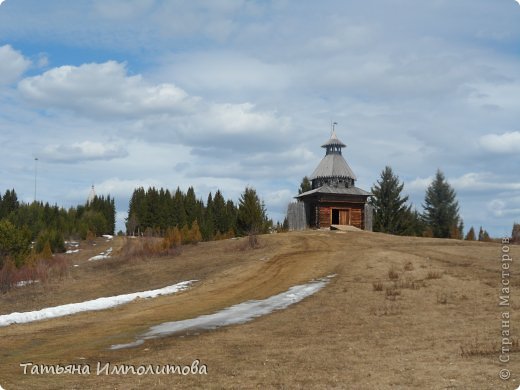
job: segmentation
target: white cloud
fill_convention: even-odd
[[[279,128],[280,124],[275,118],[274,113],[260,112],[254,110],[254,105],[250,103],[236,104],[229,104],[213,104],[209,106],[209,120],[211,120],[215,127],[223,129],[223,132],[232,134],[248,132],[267,131],[274,133],[283,131],[285,128]]]
[[[55,108],[60,109],[70,110],[92,117],[106,116],[120,118],[133,118],[149,114],[184,112],[191,110],[192,105],[197,99],[189,98],[186,92],[172,84],[163,84],[151,85],[144,81],[141,75],[128,76],[125,65],[114,61],[109,61],[101,64],[92,63],[79,66],[63,66],[49,70],[41,75],[24,79],[19,84],[19,89],[23,97],[44,108],[51,109]]]
[[[405,184],[405,189],[411,192],[417,192],[426,190],[427,187],[431,184],[433,180],[433,176],[429,176],[431,177],[423,178],[417,178]]]
[[[490,191],[490,190],[499,191],[520,190],[520,182],[509,181],[504,181],[502,177],[490,172],[482,172],[478,173],[474,172],[470,172],[458,177],[446,179],[449,184],[457,191],[475,192]],[[406,184],[405,188],[413,191],[424,191],[433,182],[433,176],[425,178],[418,178]]]
[[[293,77],[294,69],[286,64],[279,64],[264,61],[258,58],[234,51],[228,50],[192,52],[184,55],[169,55],[162,58],[160,67],[153,72],[150,76],[171,79],[185,87],[191,90],[208,92],[212,91],[216,92],[224,90],[238,94],[253,90],[282,90],[290,85]]]
[[[515,131],[513,132],[508,132],[501,134],[488,134],[480,137],[479,142],[480,145],[484,150],[495,153],[502,153],[507,154],[520,153],[520,131]]]
[[[19,52],[15,50],[9,45],[0,46],[0,84],[7,84],[12,83],[18,80],[21,75],[28,69],[31,64],[31,62],[27,59]]]
[[[68,144],[49,145],[44,148],[42,152],[42,157],[51,162],[58,162],[77,163],[81,161],[104,160],[112,160],[112,159],[125,157],[129,154],[124,147],[120,145],[89,141],[83,141],[83,142]]]

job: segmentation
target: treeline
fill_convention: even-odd
[[[455,192],[446,179],[442,172],[438,170],[433,181],[426,189],[422,214],[408,202],[408,196],[403,196],[404,183],[400,182],[398,177],[388,165],[381,173],[380,178],[371,188],[372,196],[369,203],[374,207],[373,224],[373,230],[390,234],[459,239],[487,241],[491,241],[489,234],[481,227],[477,238],[473,226],[469,230],[464,237],[464,223],[459,214],[459,207]]]
[[[273,223],[267,217],[265,207],[254,189],[248,187],[241,196],[237,205],[231,200],[224,198],[219,189],[214,195],[210,192],[206,201],[197,198],[193,187],[189,187],[185,194],[179,187],[173,193],[167,189],[151,187],[146,190],[142,187],[135,189],[129,202],[128,217],[126,221],[127,235],[165,236],[169,229],[176,227],[185,234],[195,237],[199,234],[203,241],[232,237],[236,235],[245,235],[252,231],[260,233],[266,232]]]
[[[28,255],[44,252],[46,248],[53,253],[64,252],[65,248],[64,238],[73,238],[84,239],[88,236],[107,234],[114,234],[115,226],[115,206],[114,199],[109,196],[97,196],[89,203],[67,209],[41,202],[25,203],[19,201],[16,193],[14,189],[6,191],[4,195],[0,195],[0,269],[7,259],[11,259],[18,267],[24,264],[30,256]]]

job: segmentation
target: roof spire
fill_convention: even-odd
[[[338,123],[333,121],[332,125],[331,134],[329,140],[322,145],[321,147],[326,148],[326,154],[334,153],[341,154],[341,148],[346,146],[343,142],[339,140],[337,136],[335,131],[335,127]]]
[[[87,199],[87,204],[91,204],[96,196],[96,194],[95,189],[93,184],[90,191],[90,192]]]
[[[331,136],[330,136],[331,138],[335,137],[335,125],[339,124],[337,123],[339,122],[334,122],[330,121],[332,122],[331,127]]]

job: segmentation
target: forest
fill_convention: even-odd
[[[130,200],[126,228],[128,235],[163,236],[168,228],[176,227],[180,230],[186,232],[192,229],[192,234],[196,235],[200,234],[202,240],[207,241],[233,237],[237,235],[245,235],[251,232],[266,233],[273,223],[268,219],[264,203],[259,198],[255,189],[247,187],[241,196],[237,205],[231,200],[225,200],[220,190],[216,191],[214,195],[210,192],[206,201],[197,198],[193,187],[189,187],[186,193],[177,188],[174,193],[167,189],[151,187],[146,190],[142,187],[135,189]]]
[[[30,261],[35,255],[45,251],[55,253],[65,252],[65,239],[84,239],[105,234],[113,234],[115,227],[115,200],[109,196],[96,196],[91,202],[67,209],[47,203],[37,202],[28,203],[20,202],[14,188],[0,195],[0,269],[6,260],[12,260],[17,267],[19,267]]]
[[[167,189],[145,188],[139,187],[133,193],[129,203],[128,217],[126,221],[127,234],[154,237],[170,237],[179,235],[179,238],[171,238],[174,242],[191,243],[228,238],[253,233],[266,233],[273,224],[267,217],[265,206],[258,196],[255,189],[246,187],[236,206],[232,200],[225,200],[219,189],[214,196],[210,193],[206,201],[197,198],[193,186],[185,193],[178,188],[173,194]],[[35,264],[40,258],[50,258],[51,254],[65,252],[65,239],[86,239],[91,240],[97,236],[115,233],[115,224],[116,212],[114,199],[110,196],[97,196],[85,204],[67,209],[41,202],[25,203],[19,201],[16,193],[13,188],[0,197],[0,271],[6,266],[19,268],[25,265]]]

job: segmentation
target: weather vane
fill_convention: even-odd
[[[339,124],[337,123],[339,122],[332,122],[331,135],[332,137],[332,133],[333,135],[335,129],[335,125]]]

